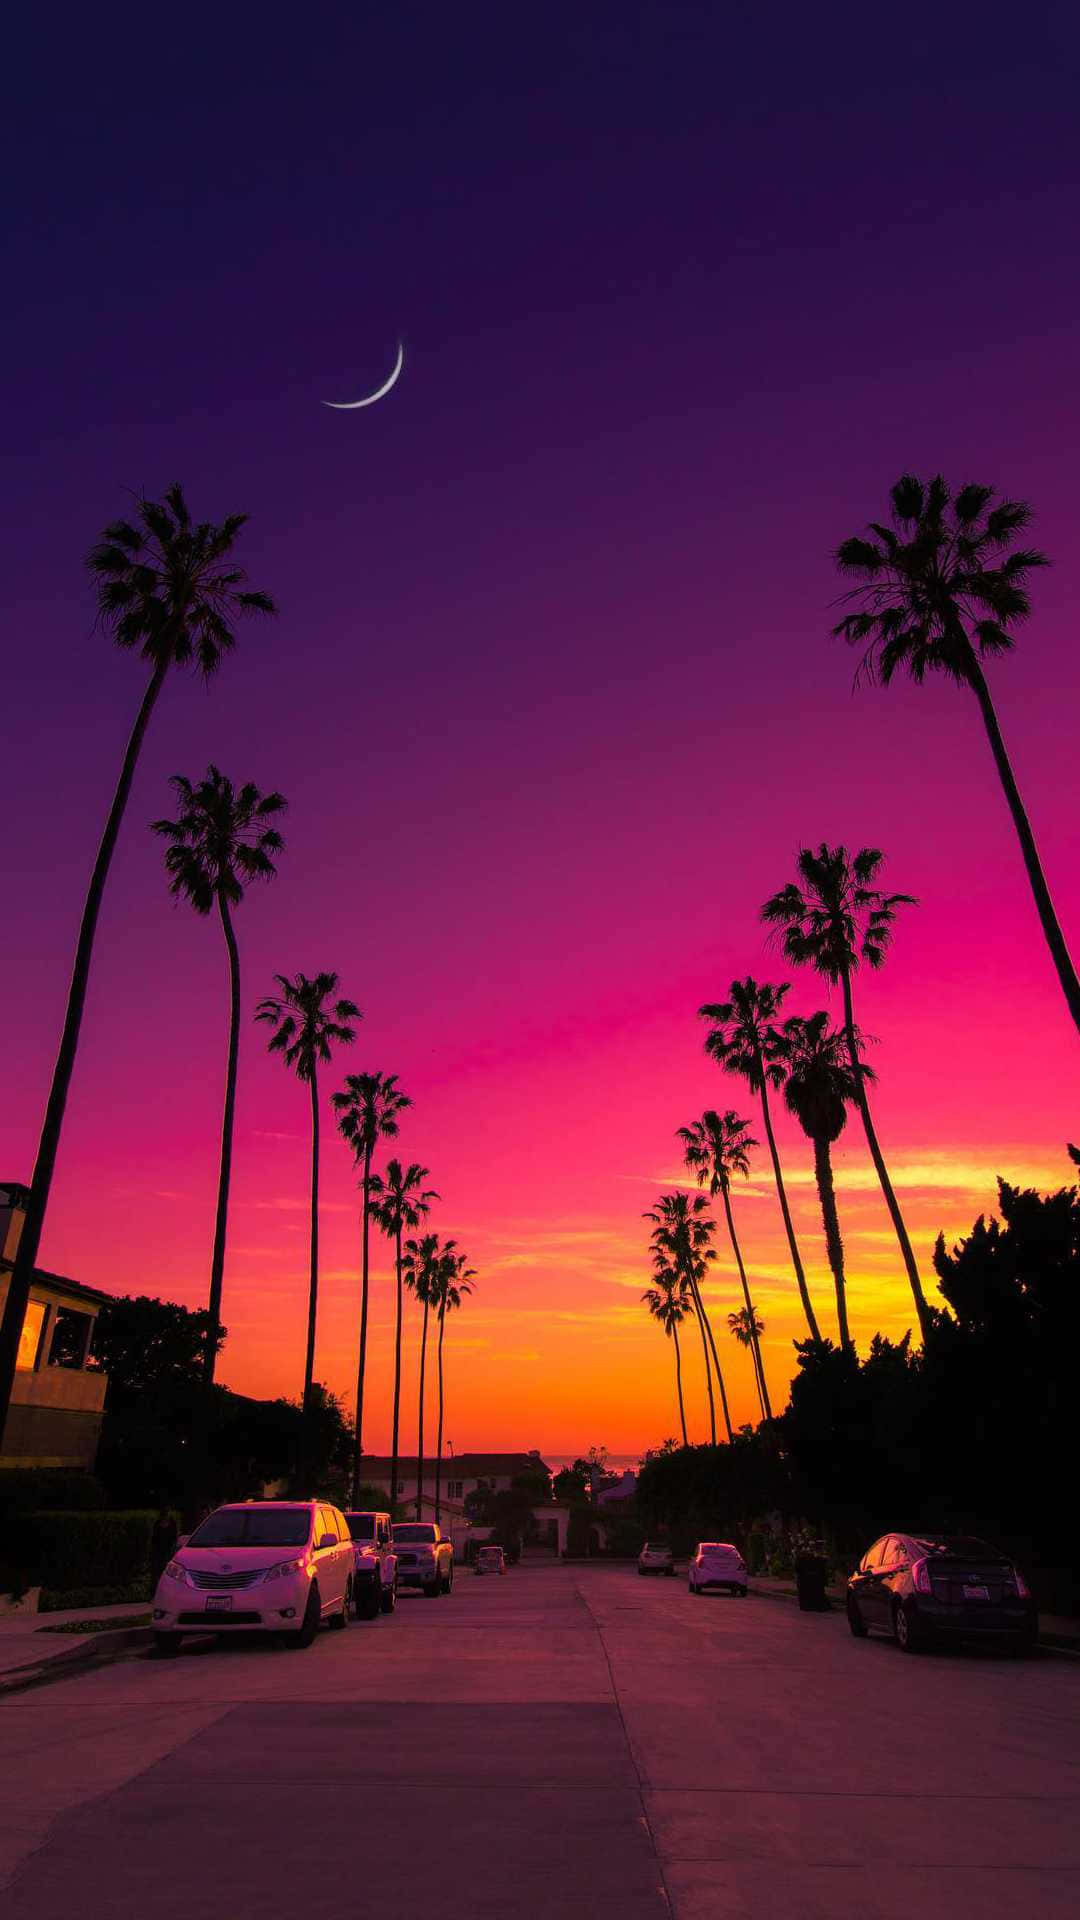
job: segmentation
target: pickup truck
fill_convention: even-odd
[[[396,1522],[393,1528],[393,1543],[397,1558],[397,1585],[419,1587],[428,1598],[450,1593],[453,1585],[454,1563],[452,1542],[435,1522]]]
[[[346,1511],[344,1516],[353,1542],[354,1552],[353,1590],[356,1615],[360,1619],[375,1619],[379,1613],[392,1613],[396,1600],[397,1574],[397,1556],[394,1549],[391,1520],[388,1512]]]

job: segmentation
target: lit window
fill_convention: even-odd
[[[36,1363],[46,1312],[45,1303],[31,1300],[27,1307],[18,1348],[17,1367],[21,1370],[33,1370]]]

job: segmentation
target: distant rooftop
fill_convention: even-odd
[[[442,1466],[444,1477],[477,1479],[506,1477],[530,1471],[551,1472],[537,1452],[498,1453],[470,1452],[443,1455]],[[389,1476],[392,1466],[392,1457],[364,1454],[361,1463],[361,1478]],[[418,1466],[417,1456],[398,1456],[398,1475],[416,1477]],[[426,1455],[424,1462],[425,1476],[434,1472],[435,1464],[434,1455]]]

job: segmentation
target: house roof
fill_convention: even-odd
[[[66,1277],[57,1275],[35,1268],[32,1275],[32,1286],[48,1289],[66,1294],[72,1298],[103,1305],[114,1297],[108,1293]],[[10,1274],[13,1270],[13,1262],[0,1258],[0,1275]]]
[[[513,1453],[463,1453],[442,1457],[442,1472],[444,1479],[472,1479],[506,1477],[530,1471],[551,1472],[537,1452],[517,1452]],[[392,1457],[364,1454],[361,1463],[361,1478],[389,1475],[392,1465]],[[416,1477],[418,1465],[417,1456],[398,1456],[398,1475]],[[425,1478],[434,1474],[436,1463],[433,1456],[425,1456],[424,1465]]]

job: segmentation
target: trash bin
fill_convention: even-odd
[[[829,1603],[826,1591],[827,1563],[824,1556],[816,1553],[803,1553],[798,1556],[795,1563],[795,1571],[798,1602],[801,1611],[829,1611]]]

